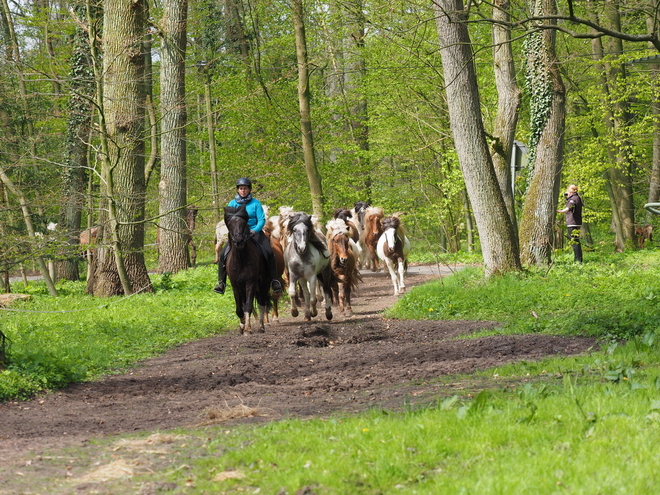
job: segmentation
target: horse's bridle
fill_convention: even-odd
[[[233,244],[234,244],[240,249],[242,249],[250,238],[251,237],[248,226],[246,221],[243,231],[233,235],[231,229],[229,228],[228,236]],[[244,218],[238,215],[230,217],[226,222],[228,228],[231,222],[238,218],[245,220]]]

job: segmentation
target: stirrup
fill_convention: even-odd
[[[271,289],[276,293],[282,292],[282,287],[280,283],[277,279],[273,279],[271,282]]]
[[[226,284],[222,282],[219,282],[218,285],[215,286],[213,290],[217,293],[222,295],[223,294],[225,293]]]

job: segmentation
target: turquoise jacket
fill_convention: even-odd
[[[248,222],[249,229],[255,232],[261,232],[266,223],[266,219],[262,205],[259,200],[252,198],[249,202],[245,203],[246,211],[249,217]],[[233,198],[228,205],[230,207],[237,207],[242,206]]]

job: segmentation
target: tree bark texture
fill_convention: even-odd
[[[312,129],[310,102],[309,75],[307,48],[304,20],[303,0],[292,0],[298,74],[298,93],[300,116],[300,123],[302,138],[302,145],[304,164],[310,187],[313,214],[322,220],[323,214],[324,201],[321,176],[318,170],[315,158],[315,153]]]
[[[462,0],[439,0],[434,2],[450,119],[455,146],[473,211],[482,246],[486,275],[521,270],[517,241],[498,182],[488,148],[481,114],[476,75],[470,45],[470,39],[464,17]]]
[[[145,9],[143,0],[107,0],[104,5],[103,44],[104,49],[103,64],[103,113],[108,143],[108,155],[104,161],[103,177],[105,182],[102,187],[107,207],[117,216],[115,226],[112,213],[104,230],[104,241],[97,251],[97,264],[94,291],[95,296],[112,296],[124,293],[115,256],[121,257],[133,292],[152,290],[143,255],[144,234],[145,177],[144,170],[144,124],[145,116],[143,40],[145,23]],[[112,251],[119,247],[119,253]]]
[[[495,0],[493,8],[493,19],[504,24],[493,23],[492,31],[495,81],[498,95],[497,112],[495,123],[492,133],[495,139],[490,150],[499,185],[516,235],[517,229],[514,194],[512,182],[511,158],[518,118],[518,113],[522,99],[520,89],[517,83],[511,40],[511,33],[504,23],[510,22],[510,2],[506,0]]]
[[[524,265],[537,265],[550,262],[554,243],[554,230],[563,158],[565,119],[565,89],[560,75],[555,52],[555,30],[544,30],[537,39],[538,44],[528,45],[527,55],[532,84],[530,91],[537,100],[536,109],[531,118],[536,122],[538,139],[534,147],[532,171],[525,197],[519,233],[521,248],[521,259]],[[531,0],[534,13],[538,7],[544,16],[556,14],[554,0]]]
[[[159,227],[160,231],[159,260],[159,272],[175,273],[188,268],[189,258],[187,250],[188,228],[186,221],[186,129],[187,115],[185,97],[185,69],[187,10],[187,0],[164,0],[162,4],[163,8],[163,15],[161,23],[162,35],[161,69],[161,178],[159,183],[160,209]]]
[[[94,94],[94,76],[91,64],[91,54],[86,33],[78,26],[73,39],[73,50],[70,73],[72,93],[67,106],[68,111],[65,164],[62,171],[62,200],[60,218],[60,230],[64,231],[69,245],[75,250],[80,241],[82,212],[85,206],[86,174],[92,118],[92,102]],[[79,252],[58,263],[58,278],[74,281],[79,279]],[[85,19],[84,5],[79,5],[76,9],[79,18]]]

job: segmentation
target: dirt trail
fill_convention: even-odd
[[[401,321],[382,319],[382,311],[395,302],[389,277],[382,273],[375,274],[366,273],[353,305],[354,317],[348,318],[338,315],[330,322],[320,316],[308,323],[288,315],[276,323],[269,324],[264,334],[241,336],[237,331],[182,345],[157,358],[146,360],[125,374],[108,376],[94,382],[75,384],[27,402],[0,403],[0,459],[19,449],[35,449],[48,443],[58,444],[68,439],[78,442],[95,437],[129,431],[151,431],[198,424],[204,421],[210,408],[226,409],[241,405],[258,409],[260,415],[235,421],[264,421],[294,416],[327,415],[339,411],[354,412],[376,407],[398,408],[406,402],[424,402],[441,395],[453,395],[466,385],[454,380],[436,380],[444,376],[467,373],[513,361],[538,359],[550,355],[584,353],[596,344],[593,339],[537,335],[488,337],[472,340],[454,339],[460,335],[496,326],[494,322],[455,321]],[[411,267],[407,280],[408,289],[445,274],[427,267]]]

